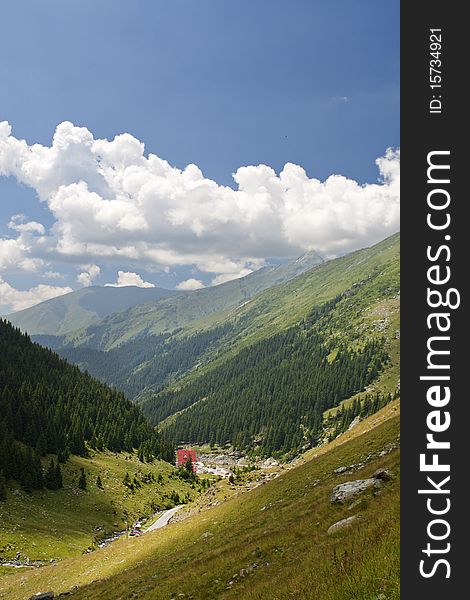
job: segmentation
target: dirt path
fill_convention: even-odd
[[[167,525],[172,516],[181,509],[184,505],[179,505],[165,511],[154,523],[147,528],[144,532],[145,533],[161,528]]]

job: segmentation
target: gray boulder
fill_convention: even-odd
[[[339,484],[333,489],[330,500],[333,503],[343,503],[347,501],[366,490],[373,487],[377,488],[381,485],[380,481],[374,478],[367,478],[369,479],[356,480]]]
[[[31,596],[29,600],[53,600],[54,598],[54,592],[52,591],[48,591],[50,592],[45,592],[36,594],[32,596]]]
[[[79,588],[79,586],[75,585],[70,590],[60,593],[58,597],[60,598],[69,596],[75,593]]]
[[[384,481],[389,481],[392,477],[392,473],[389,471],[385,469],[379,469],[373,474],[373,478],[377,480]]]
[[[372,488],[379,489],[383,483],[389,481],[392,477],[392,473],[385,469],[378,469],[371,478],[351,481],[340,484],[333,489],[330,501],[333,503],[344,503],[367,489]]]
[[[331,534],[336,531],[343,528],[350,526],[352,523],[360,518],[357,514],[353,516],[349,517],[341,520],[335,523],[328,528],[327,533],[327,534]]]

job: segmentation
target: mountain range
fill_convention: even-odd
[[[27,309],[8,315],[7,319],[14,325],[32,335],[66,335],[77,344],[83,341],[88,346],[107,349],[139,334],[158,333],[175,329],[212,313],[222,311],[240,304],[267,288],[289,280],[318,264],[323,260],[316,252],[310,251],[292,261],[283,264],[266,266],[244,277],[211,287],[188,292],[158,288],[91,286],[46,301]],[[127,327],[128,321],[132,321],[132,330]]]
[[[117,388],[138,403],[152,423],[165,430],[175,443],[232,443],[243,449],[258,447],[261,452],[283,454],[314,443],[322,433],[322,413],[373,383],[382,371],[390,370],[391,356],[396,354],[399,298],[399,234],[376,245],[330,261],[321,261],[313,253],[285,265],[265,269],[225,284],[151,302],[112,314],[86,328],[60,336],[35,336],[35,340],[56,350],[60,355],[101,380]],[[394,394],[398,378],[383,392]]]

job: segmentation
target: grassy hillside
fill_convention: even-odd
[[[53,590],[58,594],[80,585],[73,597],[79,599],[104,599],[132,598],[165,599],[182,597],[204,600],[224,598],[282,600],[289,598],[316,600],[375,600],[379,598],[399,600],[399,453],[397,447],[399,432],[398,405],[396,401],[332,443],[310,452],[304,463],[256,489],[166,528],[134,540],[121,540],[95,553],[43,568],[4,577],[0,583],[0,598],[23,599],[38,591]],[[381,488],[379,495],[363,492],[358,503],[330,504],[331,489],[341,482],[370,476],[379,468],[389,469],[394,477]],[[326,530],[333,524],[354,514],[359,517],[352,525],[329,535]],[[360,462],[365,464],[350,474],[336,474],[335,469]]]
[[[378,275],[376,280],[377,284],[384,283],[384,290],[391,286],[398,290],[399,280],[399,234],[395,234],[376,245],[324,263],[282,285],[267,290],[232,314],[240,319],[247,317],[248,324],[242,344],[247,345],[260,338],[265,338],[306,318],[314,308],[320,306],[343,292],[374,275]],[[376,299],[380,301],[380,287],[376,287],[377,295]],[[381,274],[386,266],[388,271],[385,277]]]
[[[7,500],[0,503],[0,561],[14,558],[19,551],[23,562],[27,556],[31,561],[50,561],[81,554],[108,533],[123,530],[125,526],[124,512],[128,512],[130,525],[141,516],[149,516],[156,511],[173,506],[175,502],[171,498],[176,491],[181,501],[197,496],[198,491],[185,481],[175,476],[176,469],[164,461],[140,462],[134,454],[125,453],[95,452],[88,458],[73,456],[62,467],[64,488],[56,491],[44,490],[27,493],[12,481],[9,485]],[[132,491],[122,483],[127,471],[132,481],[135,476],[141,485]],[[86,471],[87,489],[83,492],[77,484],[81,466]],[[141,479],[147,480],[149,473],[153,476],[148,483],[143,483]],[[102,484],[101,489],[96,482],[99,474]],[[44,460],[45,467],[48,461],[47,456]]]
[[[279,477],[246,480],[220,481],[214,490],[195,498],[200,490],[173,476],[174,469],[164,462],[140,463],[134,455],[93,452],[92,457],[72,457],[63,468],[65,488],[54,492],[44,490],[26,493],[10,480],[6,504],[0,502],[0,557],[14,557],[19,551],[33,560],[66,559],[57,564],[5,574],[0,583],[0,598],[24,598],[41,591],[65,592],[76,586],[75,598],[137,598],[210,600],[215,598],[345,600],[399,600],[399,400],[393,400],[373,415],[362,409],[379,397],[395,392],[399,383],[399,235],[374,246],[312,268],[289,281],[275,285],[242,302],[243,280],[235,281],[233,306],[222,296],[212,304],[196,292],[188,294],[194,304],[178,304],[186,295],[140,306],[101,321],[95,329],[79,332],[74,340],[92,343],[91,352],[83,346],[73,349],[77,360],[90,361],[116,382],[136,390],[146,412],[178,440],[210,441],[211,428],[217,430],[216,442],[260,449],[268,438],[267,453],[275,451],[284,457],[321,442],[292,463],[278,466]],[[119,540],[103,549],[77,556],[95,543],[98,534],[122,528],[125,510],[132,520],[174,503],[177,496],[190,501],[186,519],[140,538]],[[340,505],[329,502],[333,486],[345,481],[369,477],[379,468],[389,469],[393,475],[376,493],[364,492],[357,501]],[[329,535],[329,526],[350,516],[358,517],[352,525]],[[122,483],[127,471],[133,480],[149,480],[132,492]],[[89,484],[85,493],[77,488],[79,468],[85,468]],[[362,421],[349,431],[351,416],[361,413]],[[100,473],[104,490],[96,484]]]
[[[8,315],[8,320],[14,325],[27,332],[31,335],[41,334],[52,335],[62,335],[80,328],[87,327],[101,319],[109,314],[125,310],[136,305],[158,300],[163,298],[180,294],[177,290],[167,290],[159,288],[142,288],[134,286],[120,287],[107,287],[91,286],[46,301],[27,309]]]

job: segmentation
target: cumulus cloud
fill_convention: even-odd
[[[235,273],[223,273],[218,275],[212,279],[212,285],[218,285],[232,280],[241,278],[253,272],[253,269],[243,268],[239,272]]]
[[[333,175],[324,181],[309,177],[301,166],[287,163],[279,174],[267,165],[242,166],[233,174],[235,190],[204,177],[198,166],[191,164],[181,171],[153,153],[145,155],[144,144],[129,134],[118,135],[113,140],[95,139],[88,129],[65,122],[58,125],[50,147],[15,139],[8,123],[3,121],[0,125],[0,175],[14,176],[20,182],[33,188],[54,215],[55,222],[47,236],[36,222],[13,225],[18,237],[0,250],[0,256],[11,263],[21,260],[22,268],[39,268],[41,263],[27,262],[52,257],[76,263],[110,263],[154,269],[160,269],[186,264],[216,275],[215,282],[220,282],[262,265],[265,257],[289,257],[314,249],[329,257],[374,243],[399,229],[399,151],[390,149],[376,161],[379,176],[376,183],[363,185],[340,175]]]
[[[194,278],[190,278],[186,280],[181,282],[177,285],[176,286],[177,289],[188,291],[196,290],[205,287],[202,281]]]
[[[73,288],[67,287],[60,287],[41,284],[24,291],[16,289],[8,283],[0,276],[0,307],[6,307],[8,310],[17,311],[28,308],[45,300],[71,292]]]
[[[27,233],[43,235],[45,234],[45,227],[41,224],[35,221],[26,222],[26,216],[22,214],[18,214],[13,216],[8,224],[9,228],[17,231],[24,234]]]
[[[21,214],[18,214],[13,216],[8,224],[9,229],[16,232],[16,237],[0,237],[0,272],[16,272],[20,271],[35,272],[39,270],[45,265],[45,261],[40,257],[46,244],[45,227],[40,223],[33,221],[28,222],[25,216]]]
[[[125,272],[120,270],[118,273],[118,277],[116,283],[112,284],[106,284],[106,286],[114,287],[135,286],[145,288],[153,288],[156,286],[149,282],[143,280],[139,274],[132,272]]]
[[[64,276],[60,273],[56,271],[50,270],[48,270],[43,273],[43,277],[45,278],[54,279],[64,279]]]
[[[82,265],[83,271],[77,275],[77,281],[85,287],[91,286],[93,282],[99,275],[101,271],[100,267],[94,264],[87,265]]]
[[[27,271],[31,272],[36,271],[42,267],[44,263],[42,259],[31,256],[31,246],[26,239],[24,235],[20,235],[17,239],[0,238],[0,271],[7,271],[11,272],[22,271]]]

